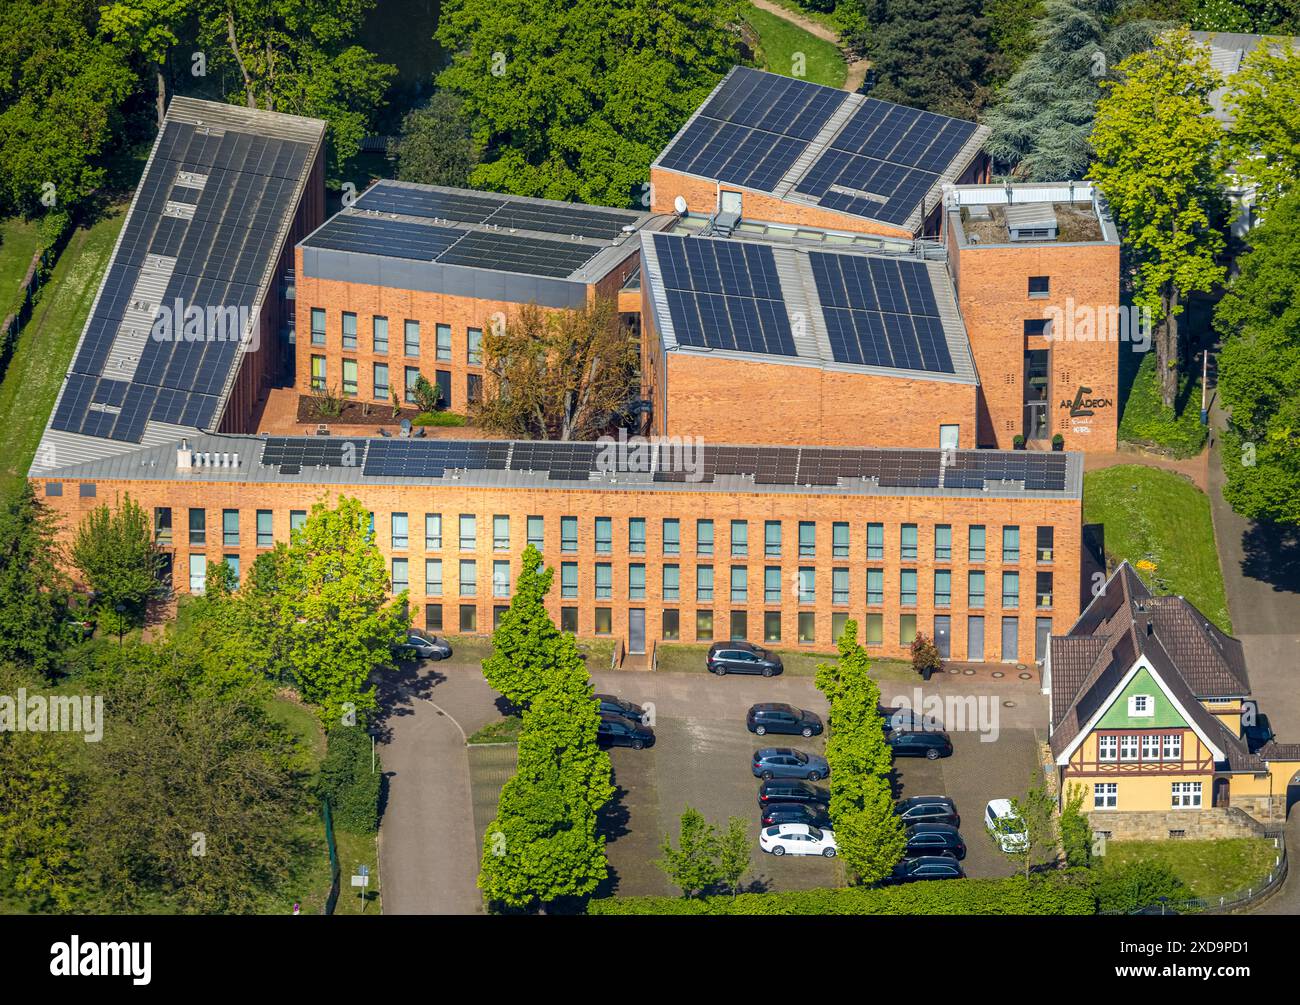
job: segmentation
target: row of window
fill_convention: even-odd
[[[1202,806],[1202,782],[1173,782],[1171,786],[1171,809],[1198,808]],[[1118,809],[1118,783],[1110,782],[1094,783],[1094,809]]]
[[[1102,762],[1139,762],[1182,761],[1182,735],[1178,733],[1166,734],[1124,735],[1102,734],[1098,736],[1098,760]]]
[[[390,350],[389,337],[389,319],[384,316],[372,316],[370,324],[370,350],[377,354],[388,354]],[[402,322],[402,355],[419,358],[421,346],[421,327],[419,321],[407,319]],[[341,345],[344,350],[358,351],[358,317],[356,313],[344,311],[340,317],[340,331]],[[468,365],[481,366],[483,359],[483,332],[481,328],[466,328],[465,360]],[[439,361],[453,361],[452,326],[444,324],[435,324],[435,358]],[[325,346],[327,342],[327,318],[325,308],[312,308],[310,314],[310,338],[312,346]]]
[[[391,387],[389,365],[385,363],[372,363],[371,397],[378,401],[389,401],[395,390]],[[357,397],[360,393],[358,360],[345,358],[341,360],[342,377],[341,390],[345,397]],[[321,392],[329,389],[328,363],[324,356],[314,354],[311,358],[311,388]],[[406,366],[403,370],[402,398],[408,404],[416,403],[415,390],[422,373],[418,367]],[[440,393],[440,407],[451,407],[451,375],[449,371],[436,370],[434,382]],[[478,402],[482,397],[482,375],[469,373],[466,378],[466,392],[468,403]]]

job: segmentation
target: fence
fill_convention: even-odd
[[[1195,898],[1184,901],[1151,905],[1130,913],[1139,914],[1177,914],[1200,913],[1216,914],[1233,912],[1258,901],[1274,891],[1285,880],[1288,870],[1288,861],[1283,831],[1266,831],[1263,837],[1273,840],[1277,853],[1275,863],[1266,876],[1254,885],[1218,897],[1208,898]]]
[[[331,886],[322,913],[326,915],[333,915],[340,893],[340,885],[341,871],[337,854],[330,805],[328,799],[322,799],[322,810],[331,870]]]

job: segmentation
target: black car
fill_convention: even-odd
[[[910,707],[884,706],[878,706],[878,712],[882,717],[884,729],[887,733],[892,730],[919,730],[942,731],[943,727],[941,723],[930,717],[925,716]]]
[[[783,673],[783,664],[779,656],[767,650],[744,641],[716,642],[709,649],[707,660],[707,670],[720,676],[730,673],[760,674],[769,677]]]
[[[905,832],[905,858],[945,855],[958,860],[964,859],[966,854],[966,846],[957,828],[949,824],[937,823],[920,823],[908,827]]]
[[[761,811],[761,825],[765,827],[788,823],[805,824],[822,829],[833,829],[828,812],[818,803],[779,802],[765,804]]]
[[[906,859],[895,868],[892,877],[894,882],[908,882],[922,880],[947,879],[958,879],[965,878],[965,873],[956,859],[945,856],[926,856]]]
[[[830,773],[829,764],[823,756],[816,754],[810,754],[793,748],[767,748],[754,751],[752,762],[752,775],[766,780],[778,777],[799,778],[815,781],[828,777]]]
[[[796,734],[808,737],[823,733],[823,725],[821,719],[815,714],[784,703],[759,703],[752,706],[747,714],[746,724],[749,731],[761,736],[770,733]]]
[[[942,823],[960,827],[961,819],[953,800],[946,796],[923,796],[910,797],[897,803],[895,809],[906,825],[921,823]]]
[[[408,630],[406,639],[395,647],[397,655],[403,658],[416,658],[438,660],[449,658],[452,654],[452,648],[446,640],[418,629],[413,628]]]
[[[953,748],[950,737],[944,732],[892,730],[886,734],[886,740],[895,756],[923,756],[929,759],[952,756]]]
[[[635,750],[654,745],[655,735],[652,728],[619,715],[601,714],[598,726],[597,741],[613,746],[628,746]]]
[[[626,700],[607,694],[597,694],[593,696],[598,704],[600,713],[621,716],[634,722],[645,724],[648,718],[647,714],[642,707]]]
[[[1274,739],[1275,735],[1266,714],[1256,712],[1252,721],[1248,722],[1243,721],[1242,732],[1250,753],[1254,754]]]
[[[829,805],[830,798],[828,791],[806,781],[793,779],[772,779],[762,783],[759,788],[758,799],[760,807],[778,803],[793,803],[814,804],[823,808]]]

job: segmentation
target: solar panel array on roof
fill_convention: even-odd
[[[260,461],[261,465],[279,467],[283,473],[296,472],[304,467],[362,467],[369,440],[331,437],[268,437],[264,443]]]
[[[550,480],[587,480],[596,469],[596,445],[592,443],[516,442],[511,456],[510,471],[546,471]]]
[[[657,233],[652,236],[677,343],[690,346],[789,356],[797,354],[772,249],[758,244],[670,236]]]
[[[474,224],[600,239],[613,239],[621,235],[623,227],[635,224],[639,217],[634,212],[563,205],[550,205],[492,194],[471,194],[415,188],[380,181],[366,191],[355,204],[358,209]]]
[[[506,233],[469,231],[437,258],[438,263],[484,268],[493,270],[519,272],[562,279],[580,268],[597,253],[597,249],[585,244],[520,237]]]
[[[928,268],[919,261],[817,252],[808,253],[833,354],[836,362],[950,373],[955,370],[945,336]]]
[[[372,254],[378,251],[388,257],[404,258],[422,261],[433,261],[461,237],[463,232],[452,228],[395,221],[375,216],[349,214],[336,217],[328,226],[317,231],[304,242],[305,246]]]
[[[956,488],[983,489],[985,481],[1000,481],[1023,482],[1026,490],[1065,490],[1067,459],[1063,454],[1043,452],[995,452],[965,451],[956,453],[953,461],[945,470],[944,487]]]
[[[738,67],[660,159],[660,166],[761,190],[771,190],[786,173],[847,96],[845,92],[786,77]]]
[[[293,209],[292,196],[312,148],[305,143],[168,120],[138,191],[51,425],[56,430],[139,443],[148,420],[205,428],[215,420],[221,392],[237,359],[242,331],[237,319],[252,312],[258,287],[274,258],[279,228]],[[186,329],[181,318],[174,319],[171,338],[148,337],[133,372],[103,373],[128,311],[156,313],[160,307],[174,311],[177,303],[200,312],[203,323]],[[132,302],[138,283],[167,281],[158,303]],[[167,212],[168,201],[195,206],[190,219]],[[135,341],[149,334],[139,330],[123,334]]]
[[[417,478],[441,478],[447,470],[459,469],[476,470],[505,470],[510,446],[508,442],[445,441],[405,439],[382,439],[371,441],[366,454],[363,470],[363,475]]]

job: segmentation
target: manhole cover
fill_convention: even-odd
[[[1032,675],[1026,672],[1018,674],[1018,678],[1025,680],[1031,679]]]
[[[1009,708],[1016,707],[1016,703],[1011,700],[1007,700],[1002,703],[1003,707],[1007,707]]]
[[[995,678],[1002,678],[1006,675],[1001,671],[994,671],[991,675]]]
[[[961,672],[961,670],[957,668],[950,668],[946,671],[952,675],[959,675]]]
[[[1027,669],[1026,665],[1022,663],[1017,663],[1017,670],[1023,671]]]
[[[976,671],[968,668],[961,672],[965,675],[975,675]]]

